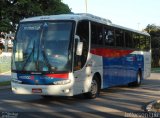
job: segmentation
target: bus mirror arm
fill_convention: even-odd
[[[80,42],[80,37],[77,35],[75,35],[75,40],[77,49],[76,50],[76,55],[81,56],[82,54],[83,46],[83,42]]]
[[[77,35],[75,35],[75,39],[76,43],[80,42],[80,37]]]

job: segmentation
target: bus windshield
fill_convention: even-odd
[[[71,69],[71,37],[72,25],[73,23],[69,21],[57,21],[59,22],[54,21],[52,22],[48,21],[44,21],[42,22],[31,22],[21,23],[19,26],[14,44],[13,54],[12,58],[12,71],[19,71],[46,72],[53,72],[66,71],[70,71]]]

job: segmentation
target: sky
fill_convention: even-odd
[[[112,21],[112,23],[119,25],[137,30],[141,30],[145,28],[149,24],[154,24],[160,26],[160,0],[87,0],[87,13],[88,13],[104,18],[108,19]],[[85,0],[61,0],[66,4],[68,4],[69,8],[75,13],[86,13]]]

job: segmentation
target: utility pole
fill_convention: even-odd
[[[138,23],[138,30],[140,30],[140,23],[138,21],[137,25]]]
[[[85,0],[85,4],[86,14],[87,12],[87,0]]]

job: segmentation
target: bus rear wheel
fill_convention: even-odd
[[[99,97],[100,89],[100,83],[98,77],[95,76],[92,80],[91,85],[90,91],[86,93],[84,93],[84,95],[86,98],[93,99],[97,97],[98,95]]]
[[[135,81],[131,83],[129,83],[129,86],[137,87],[141,85],[142,76],[141,72],[138,72],[137,76],[136,81]]]

